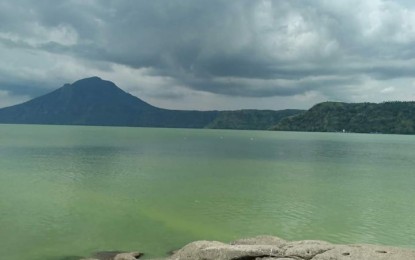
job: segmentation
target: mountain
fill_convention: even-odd
[[[77,125],[122,126],[153,127],[208,128],[267,129],[279,122],[283,116],[297,114],[301,110],[269,111],[256,110],[226,111],[196,111],[170,110],[155,107],[134,96],[125,92],[113,83],[96,77],[78,80],[72,84],[66,84],[62,87],[50,93],[18,105],[0,109],[0,123],[17,124],[44,124]]]
[[[283,131],[300,131],[323,132],[339,132],[343,130],[347,132],[366,133],[408,134],[415,134],[415,102],[387,102],[378,104],[372,103],[352,103],[330,102],[325,102],[316,105],[304,113],[282,119],[273,129]]]

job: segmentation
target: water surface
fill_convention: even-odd
[[[40,260],[57,259],[69,256],[86,256],[95,251],[106,250],[140,250],[152,256],[160,256],[193,240],[202,239],[228,241],[241,237],[262,234],[273,234],[290,240],[303,239],[320,239],[338,243],[378,243],[415,248],[415,136],[247,131],[56,126],[0,125],[0,255],[5,259],[27,259]]]

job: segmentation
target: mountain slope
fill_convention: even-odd
[[[131,113],[139,113],[157,110],[156,108],[133,96],[123,91],[111,82],[102,80],[96,77],[92,77],[78,81],[72,84],[66,84],[62,87],[52,92],[19,105],[6,108],[0,110],[0,122],[7,123],[17,123],[58,124],[92,124],[101,125],[108,121],[112,121],[112,125],[121,125],[135,120],[127,115]]]
[[[402,134],[415,134],[415,102],[387,102],[379,104],[371,103],[351,103],[329,102],[325,102],[316,105],[304,113],[291,117],[285,118],[278,123],[273,129],[275,130],[290,131],[334,132],[343,131],[361,133],[379,133]]]
[[[222,128],[251,129],[267,129],[278,122],[286,112],[274,111],[265,111],[255,110],[248,115],[243,111],[232,111],[238,118],[238,123],[224,120],[226,114],[231,112],[209,111],[189,111],[161,109],[153,106],[123,91],[112,82],[103,80],[97,77],[93,77],[80,80],[72,84],[66,84],[62,87],[52,92],[24,103],[6,108],[0,109],[0,123],[21,124],[47,124],[80,125],[125,126],[203,128],[209,127]]]

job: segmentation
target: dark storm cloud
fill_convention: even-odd
[[[21,95],[25,96],[25,95],[33,97],[37,97],[46,94],[45,90],[38,86],[34,86],[32,82],[28,83],[18,83],[0,82],[0,90],[7,91],[19,96]]]
[[[414,5],[409,1],[383,1],[379,0],[359,1],[308,1],[292,0],[288,1],[216,0],[160,0],[144,1],[110,0],[96,1],[92,0],[54,1],[50,0],[30,1],[0,1],[0,45],[4,48],[15,48],[65,55],[96,62],[121,64],[133,68],[150,68],[153,75],[172,78],[176,84],[191,89],[224,95],[254,97],[299,95],[311,91],[318,91],[328,95],[336,88],[353,85],[358,89],[364,78],[379,80],[415,77],[415,18]]]
[[[316,89],[324,89],[328,87],[336,86],[338,88],[345,85],[360,83],[358,78],[353,78],[355,79],[335,77],[318,77],[314,78],[308,78],[305,80],[300,79],[294,80],[252,79],[248,79],[230,78],[219,81],[201,80],[196,80],[188,82],[188,84],[199,90],[205,90],[209,89],[210,92],[233,96],[265,97],[272,96],[284,96],[284,97],[296,95]]]

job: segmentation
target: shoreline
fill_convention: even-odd
[[[172,252],[171,256],[147,260],[415,260],[415,250],[411,249],[380,245],[362,244],[333,244],[325,241],[315,240],[288,241],[275,236],[262,235],[256,237],[240,239],[229,243],[224,243],[216,241],[198,241],[192,242],[177,250]],[[137,252],[98,252],[88,258],[80,258],[80,260],[130,260],[141,259],[145,253]]]

